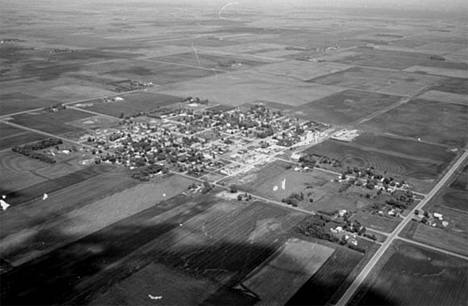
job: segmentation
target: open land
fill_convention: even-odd
[[[29,3],[7,0],[0,3],[0,189],[2,205],[0,223],[0,304],[17,305],[155,305],[316,305],[374,304],[457,305],[467,301],[467,173],[468,70],[465,14],[443,10],[432,11],[334,7],[330,8],[314,3],[273,5],[243,1],[226,4],[186,2],[182,5],[138,0],[129,5],[123,1],[77,1],[65,4],[57,0]]]
[[[467,168],[466,162],[452,177],[448,182],[422,210],[429,212],[429,219],[427,223],[414,221],[409,224],[403,233],[405,237],[433,246],[460,254],[468,255],[466,247],[468,240],[468,229],[467,225],[468,211],[466,200],[468,196],[466,180],[468,166]],[[435,221],[430,218],[434,213],[442,215],[442,220]],[[441,225],[441,221],[446,223]]]
[[[367,122],[363,125],[372,129],[384,131],[398,135],[441,144],[453,147],[463,147],[467,144],[466,128],[465,124],[468,118],[468,107],[464,105],[444,103],[420,99],[415,99]],[[417,111],[423,109],[425,111]]]
[[[465,303],[467,296],[466,290],[464,290],[467,280],[467,261],[438,252],[405,243],[399,243],[393,247],[392,254],[388,260],[379,271],[377,276],[372,283],[366,284],[352,301],[351,305],[391,305],[400,304],[423,305],[461,305]]]

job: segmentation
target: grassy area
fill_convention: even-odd
[[[243,176],[227,182],[226,185],[234,184],[238,186],[240,190],[253,193],[273,200],[280,201],[284,198],[288,197],[291,193],[299,193],[305,189],[308,185],[318,187],[325,185],[335,176],[332,174],[317,171],[307,172],[297,172],[293,170],[294,166],[289,163],[281,161],[277,161],[256,171],[250,172]],[[282,188],[283,179],[285,182],[285,189]],[[319,196],[318,194],[315,197],[316,200]]]

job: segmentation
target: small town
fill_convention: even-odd
[[[167,169],[199,177],[209,172],[225,175],[247,171],[257,164],[268,161],[270,157],[285,150],[318,143],[326,138],[333,130],[331,125],[284,116],[280,111],[274,111],[260,104],[251,106],[248,110],[233,109],[227,110],[201,107],[194,98],[188,98],[183,107],[169,109],[163,108],[142,116],[123,118],[117,128],[97,129],[92,133],[81,136],[82,143],[95,148],[90,151],[95,155],[94,162],[119,164],[134,169],[157,164]],[[145,181],[150,177],[139,177]]]

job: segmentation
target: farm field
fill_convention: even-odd
[[[422,66],[416,65],[406,68],[404,71],[412,72],[425,73],[433,75],[438,75],[457,78],[463,78],[468,79],[468,72],[465,70],[459,70],[446,68],[432,67]]]
[[[100,63],[87,65],[87,70],[95,73],[99,75],[117,77],[123,79],[139,80],[145,82],[150,82],[161,85],[201,78],[214,74],[214,72],[209,69],[204,69],[200,67],[189,67],[185,65],[181,65],[169,63],[170,64],[147,60],[120,60],[112,62]],[[222,73],[222,71],[218,71],[217,73]]]
[[[19,155],[20,159],[16,157],[3,168],[14,173],[24,165],[31,165],[25,169],[31,173],[17,173],[16,180],[6,181],[12,185],[5,184],[9,187],[6,194],[11,205],[21,205],[29,201],[42,196],[45,193],[50,193],[61,189],[87,180],[112,170],[112,166],[102,164],[100,165],[94,165],[84,168],[78,170],[72,167],[62,166],[59,164],[53,165],[54,169],[42,170],[48,165]],[[21,182],[21,176],[25,174],[32,177],[41,178],[37,183],[25,186]],[[56,172],[49,180],[47,171],[56,170]],[[23,161],[20,166],[14,164]],[[24,188],[14,188],[14,186],[21,186]],[[55,177],[58,174],[62,174],[62,176]],[[11,178],[16,178],[12,174]]]
[[[259,73],[263,73],[281,76],[286,76],[299,79],[305,81],[310,79],[348,69],[350,66],[345,65],[337,63],[329,62],[324,62],[320,63],[316,62],[306,62],[300,61],[291,60],[287,61],[283,61],[278,63],[274,63],[254,68]]]
[[[467,261],[434,251],[400,242],[394,248],[394,252],[378,273],[377,277],[368,284],[360,288],[350,305],[394,305],[398,304],[407,305],[463,305],[468,297],[466,289],[468,265]]]
[[[451,93],[463,95],[467,95],[468,93],[468,81],[467,79],[457,78],[447,78],[440,84],[436,85],[432,87],[431,86],[431,90]]]
[[[408,178],[411,184],[417,184],[420,188],[424,188],[424,185],[431,185],[434,181],[447,166],[447,162],[440,162],[429,160],[422,160],[408,156],[400,156],[389,153],[384,153],[378,150],[370,150],[365,147],[354,146],[354,145],[334,140],[328,140],[324,142],[305,150],[306,153],[324,156],[338,160],[342,163],[344,168],[348,167],[357,167],[366,168],[373,167],[379,171],[385,171],[394,175],[395,179],[402,178]]]
[[[468,166],[465,159],[468,140],[468,69],[465,8],[459,0],[445,2],[414,0],[394,4],[389,1],[333,1],[243,1],[235,2],[174,0],[162,2],[146,0],[24,1],[0,0],[0,195],[0,305],[202,305],[207,306],[336,305],[362,272],[369,273],[348,305],[465,305],[468,298],[468,222]],[[407,215],[422,200],[422,210],[443,215],[435,227],[413,221],[419,217]],[[12,151],[12,147],[56,137],[64,143],[40,149],[46,142]],[[335,140],[343,129],[356,130],[359,135],[349,142]],[[170,109],[184,114],[167,118]],[[397,228],[404,219],[405,229]]]
[[[337,300],[336,296],[339,291],[344,291],[341,289],[346,289],[349,285],[348,277],[356,267],[361,260],[363,255],[357,252],[341,247],[337,247],[335,251],[325,262],[319,269],[296,293],[286,304],[288,306],[309,304],[310,305],[324,305],[328,303],[331,303]]]
[[[211,101],[227,105],[236,107],[243,104],[258,101],[276,102],[291,107],[299,106],[344,90],[340,87],[317,84],[309,84],[305,85],[285,76],[277,76],[269,74],[253,73],[249,70],[235,71],[228,74],[215,74],[211,70],[211,75],[205,78],[182,82],[177,83],[177,86],[170,84],[158,87],[158,92],[171,95],[186,96],[194,96],[203,97]],[[211,84],[217,84],[213,87]]]
[[[459,211],[464,213],[468,213],[468,207],[466,201],[468,195],[467,180],[468,167],[465,163],[452,177],[449,184],[443,187],[436,195],[427,206],[430,208],[432,207],[441,206],[446,207],[455,211]]]
[[[41,140],[47,138],[47,136],[28,131],[7,125],[7,124],[0,123],[0,150],[8,149],[9,148],[27,143]]]
[[[172,176],[162,181],[138,184],[136,180],[115,180],[106,184],[100,184],[94,180],[97,185],[103,189],[100,193],[90,193],[87,198],[82,197],[82,202],[66,200],[64,197],[79,189],[72,185],[70,189],[64,188],[57,193],[50,194],[50,199],[43,201],[40,205],[48,205],[55,207],[62,205],[60,215],[45,221],[43,212],[29,220],[22,221],[10,220],[4,225],[3,235],[10,234],[2,240],[1,256],[11,264],[15,266],[19,265],[43,255],[63,245],[100,230],[105,227],[157,204],[178,194],[194,181],[178,176]],[[67,235],[61,239],[54,239],[54,237],[45,238],[56,230]],[[18,223],[27,224],[24,230],[13,232],[15,228],[21,228]],[[39,205],[38,201],[29,205]],[[34,242],[42,240],[42,244]],[[89,184],[90,180],[83,182]],[[54,212],[57,214],[57,207]],[[81,188],[86,187],[81,184]],[[62,204],[67,201],[66,205]]]
[[[468,167],[466,163],[460,168],[459,168],[445,186],[440,189],[439,191],[423,209],[429,212],[442,214],[444,221],[448,222],[447,227],[433,227],[412,221],[405,229],[403,233],[407,238],[461,254],[468,255],[466,248],[468,241],[468,228],[467,224],[468,216],[468,209],[466,200],[468,196],[466,175]]]
[[[123,98],[123,101],[118,101],[107,103],[103,102],[103,100],[93,100],[88,102],[94,104],[89,107],[83,107],[83,109],[111,116],[118,118],[123,112],[126,115],[132,115],[139,112],[143,112],[155,109],[161,107],[177,103],[181,101],[185,98],[150,92],[137,92],[128,94],[118,95],[116,96]]]
[[[457,216],[448,211],[441,208],[436,210],[444,215],[444,220],[449,221],[449,227],[442,229],[433,227],[419,223],[413,222],[409,224],[405,234],[407,237],[415,241],[424,243],[424,244],[436,247],[463,255],[468,256],[468,252],[466,248],[468,241],[468,229],[466,225],[466,220],[468,217],[466,214]]]
[[[72,132],[79,132],[84,130],[67,124],[70,121],[87,118],[93,116],[93,114],[86,113],[71,109],[67,109],[58,112],[40,111],[33,113],[22,114],[14,116],[11,122],[13,123],[44,132],[56,135]]]
[[[299,111],[304,113],[309,118],[335,124],[347,124],[366,116],[380,109],[388,106],[398,101],[401,97],[354,90],[345,90],[345,91],[322,98],[300,106]]]
[[[398,88],[394,90],[389,89],[397,84],[414,85],[414,89],[437,84],[443,80],[443,77],[398,71],[386,71],[368,68],[356,67],[349,68],[350,69],[311,79],[308,82],[320,84],[374,92],[380,90],[385,90],[390,94],[398,94]]]
[[[238,281],[272,254],[286,240],[288,229],[304,217],[301,213],[290,212],[278,207],[273,207],[259,203],[253,203],[243,208],[236,203],[237,210],[232,211],[232,204],[228,203],[223,204],[209,196],[200,196],[188,201],[184,200],[184,196],[178,196],[159,205],[151,206],[149,208],[49,253],[38,260],[25,264],[5,275],[3,279],[10,290],[5,292],[2,285],[2,297],[5,302],[25,285],[34,289],[20,299],[24,303],[35,299],[36,303],[75,301],[92,294],[100,291],[102,281],[112,285],[122,278],[117,275],[134,273],[156,259],[169,268],[173,267],[190,275],[213,278],[224,283]],[[23,275],[31,266],[45,277],[50,273],[58,277],[54,278],[57,282],[48,282],[38,286],[39,279],[29,278],[28,284],[24,283]],[[76,257],[72,270],[67,267],[67,273],[63,274],[65,253]],[[56,290],[59,286],[63,295],[45,295],[42,293]],[[70,235],[65,230],[57,236]],[[82,289],[78,292],[75,287],[79,285]],[[232,222],[226,223],[226,218],[230,218]]]
[[[405,52],[385,51],[366,48],[362,48],[358,49],[354,49],[360,54],[356,56],[348,56],[338,62],[350,65],[357,65],[375,67],[385,68],[389,68],[401,70],[409,67],[415,65],[421,65],[428,61],[429,61],[430,55],[425,54]]]
[[[451,93],[440,91],[428,91],[418,97],[422,98],[421,99],[451,103],[466,105],[468,105],[468,96],[466,95]]]
[[[269,262],[257,271],[242,284],[257,294],[262,301],[258,304],[271,305],[284,305],[294,294],[311,276],[315,274],[329,257],[334,253],[334,249],[318,244],[293,238],[285,242],[284,248],[277,252]],[[283,288],[286,282],[288,284],[287,288]]]
[[[4,94],[0,95],[0,113],[3,117],[3,115],[11,114],[27,110],[36,109],[44,107],[53,105],[59,103],[56,100],[46,99],[27,94],[17,92],[13,93]]]
[[[465,124],[468,119],[468,106],[448,103],[444,103],[420,99],[414,99],[409,102],[385,113],[363,124],[363,127],[412,138],[441,144],[452,147],[464,147],[467,142],[466,126]]]
[[[405,155],[411,158],[438,162],[447,165],[457,156],[457,153],[450,150],[445,147],[419,141],[411,139],[391,136],[389,135],[368,133],[364,132],[359,134],[359,136],[353,139],[352,143],[360,146],[360,147],[378,150],[391,154],[395,153],[395,155]]]
[[[264,64],[264,62],[249,60],[238,57],[226,55],[227,56],[218,56],[209,54],[201,53],[201,52],[196,54],[193,52],[188,53],[174,54],[166,56],[152,58],[148,59],[157,62],[162,62],[175,63],[179,65],[197,66],[202,68],[211,69],[219,69],[220,72],[232,70],[242,69],[246,69],[258,66]]]
[[[44,163],[40,162],[10,151],[11,150],[0,152],[0,168],[3,175],[0,176],[0,189],[2,194],[11,193],[35,184],[46,181],[45,178],[35,175],[31,172],[39,168],[44,167]]]

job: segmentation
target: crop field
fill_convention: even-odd
[[[88,102],[93,104],[93,106],[84,108],[84,109],[115,117],[119,117],[123,113],[126,115],[131,115],[139,112],[143,112],[155,109],[159,107],[170,105],[180,102],[183,98],[158,93],[146,92],[135,92],[137,93],[125,94],[120,96],[125,100],[105,103],[101,100],[95,100]]]
[[[425,99],[414,99],[409,102],[387,112],[365,123],[364,126],[369,128],[399,135],[455,147],[464,147],[468,139],[466,132],[466,123],[468,119],[468,106],[455,104],[424,100]]]
[[[397,84],[406,84],[418,86],[431,85],[436,84],[444,79],[444,77],[405,72],[392,72],[368,68],[354,67],[347,70],[311,79],[308,82],[341,87],[368,91],[373,92],[385,89],[391,93],[396,94],[398,93],[388,89]]]
[[[58,103],[58,101],[50,99],[46,99],[27,94],[18,92],[14,93],[9,93],[0,95],[0,111],[1,115],[5,115],[23,111],[28,110],[40,108],[47,106],[53,105]]]
[[[45,164],[41,162],[10,151],[9,149],[8,151],[0,152],[0,171],[3,175],[0,175],[0,189],[2,194],[10,193],[14,193],[23,188],[40,183],[47,180],[30,172],[45,166]]]
[[[176,54],[165,56],[152,58],[148,59],[155,62],[161,62],[174,63],[180,65],[196,66],[208,69],[218,69],[222,71],[227,70],[247,69],[253,67],[264,64],[266,63],[258,61],[243,59],[243,58],[230,55],[223,56],[219,56],[198,52],[196,55],[193,51],[189,53]]]
[[[2,215],[2,231],[0,235],[3,238],[9,235],[17,233],[24,229],[32,228],[44,222],[53,220],[60,217],[60,215],[81,207],[117,192],[121,192],[127,188],[137,185],[140,182],[131,178],[122,171],[110,171],[81,182],[72,185],[64,186],[64,188],[49,192],[49,198],[46,200],[42,200],[42,193],[39,197],[35,197],[26,202],[16,205],[12,205],[11,211],[8,216]],[[88,193],[79,195],[83,187],[89,187]],[[96,188],[89,188],[95,185]]]
[[[463,214],[460,216],[453,216],[453,218],[449,218],[450,211],[444,210],[442,207],[436,210],[444,214],[444,220],[449,221],[451,228],[443,229],[433,227],[419,223],[413,222],[408,225],[407,236],[416,241],[421,242],[427,245],[433,246],[460,254],[468,256],[468,251],[466,248],[468,241],[468,229],[466,226],[466,221],[467,215]]]
[[[419,98],[427,100],[444,102],[449,103],[453,103],[457,104],[468,105],[468,95],[464,95],[445,92],[440,91],[436,91],[430,90],[432,91],[428,91],[423,94],[419,96]]]
[[[363,255],[357,252],[341,247],[337,247],[335,251],[320,268],[286,304],[287,305],[325,305],[328,303],[336,302],[336,294],[341,288],[345,289],[351,284],[347,279],[350,274],[363,257]]]
[[[433,75],[437,75],[456,78],[461,78],[468,79],[468,71],[464,70],[451,69],[447,68],[431,67],[415,65],[405,69],[404,71],[411,72],[425,73]]]
[[[462,169],[456,172],[452,179],[451,183],[441,189],[428,205],[431,207],[434,206],[443,206],[453,210],[461,212],[468,213],[468,206],[466,200],[468,196],[468,166],[465,164]]]
[[[169,268],[162,264],[154,263],[150,263],[145,267],[119,282],[105,291],[96,293],[87,303],[87,305],[128,305],[132,304],[139,305],[145,305],[149,304],[148,294],[155,296],[161,296],[165,305],[198,305],[204,302],[219,289],[219,285],[207,278],[202,279],[189,276],[174,268]],[[239,298],[235,301],[239,302]],[[238,305],[244,305],[243,303]]]
[[[0,123],[0,150],[2,150],[23,144],[40,140],[47,138],[47,136],[28,131],[5,124]]]
[[[283,248],[277,252],[269,262],[251,275],[243,284],[258,295],[264,305],[284,305],[305,282],[321,268],[325,261],[333,254],[335,250],[329,247],[315,243],[292,238],[286,242]],[[289,284],[286,288],[284,284]]]
[[[113,167],[108,165],[93,165],[86,168],[65,175],[54,179],[52,179],[20,189],[16,189],[11,195],[7,194],[9,197],[9,203],[13,205],[19,205],[43,195],[43,193],[50,193],[66,187],[89,179],[113,169]],[[14,159],[7,164],[6,163],[5,169],[10,169],[9,171],[13,172],[15,168],[20,168],[24,167],[23,164],[28,165],[28,164],[32,165],[26,169],[30,170],[35,170],[31,174],[47,165],[37,161],[28,158],[29,163],[19,160]],[[20,165],[16,164],[19,162],[23,163]]]
[[[346,124],[352,122],[368,115],[380,109],[388,106],[398,101],[401,97],[354,90],[347,90],[303,105],[298,109],[307,114],[307,116],[317,120],[321,119],[327,122],[339,124]]]
[[[119,61],[87,65],[87,70],[106,76],[110,76],[147,82],[152,82],[160,85],[190,80],[207,76],[214,75],[215,72],[209,69],[204,69],[200,67],[189,67],[185,65],[180,65],[172,63],[168,64],[149,60],[133,60],[129,61]]]
[[[465,164],[458,173],[455,179],[450,185],[450,187],[456,189],[466,191],[468,191],[468,165],[466,164]]]
[[[446,92],[463,95],[468,95],[468,81],[467,79],[459,78],[447,78],[439,84],[436,85],[432,87],[431,86],[431,90]]]
[[[324,62],[320,63],[316,62],[307,62],[292,60],[287,61],[283,61],[278,63],[274,63],[255,68],[255,72],[264,73],[281,76],[287,76],[293,78],[297,78],[304,81],[315,78],[332,73],[334,73],[348,69],[350,66],[337,63],[329,62]]]
[[[236,107],[246,103],[251,103],[255,101],[264,101],[275,102],[290,106],[299,106],[344,90],[338,87],[318,84],[307,84],[307,87],[291,78],[283,76],[277,76],[269,74],[255,74],[248,70],[236,71],[227,74],[216,74],[212,71],[212,75],[208,77],[179,83],[176,86],[172,84],[159,87],[158,92],[171,95],[186,96],[194,96],[203,97],[215,102]],[[214,87],[210,84],[218,84]]]
[[[74,303],[85,297],[90,298],[95,292],[104,291],[115,283],[118,289],[119,280],[136,272],[154,261],[162,263],[167,267],[177,269],[187,275],[192,275],[200,279],[208,278],[215,279],[222,284],[235,283],[239,281],[276,251],[280,245],[286,241],[288,230],[303,218],[302,214],[259,203],[253,203],[244,208],[235,202],[234,206],[229,202],[223,204],[208,195],[188,200],[181,195],[157,205],[152,205],[148,208],[67,245],[54,250],[35,260],[22,265],[16,269],[3,275],[2,282],[8,283],[8,292],[2,285],[2,299],[6,302],[24,290],[25,286],[31,288],[26,295],[20,297],[21,303],[49,303],[66,302],[73,299]],[[24,274],[33,267],[42,278],[30,278],[25,282]],[[53,237],[55,240],[64,239],[71,234],[59,229]],[[55,291],[59,288],[62,292],[61,296],[47,293]],[[45,276],[51,282],[42,282]],[[168,301],[176,297],[167,296]],[[68,266],[71,259],[73,266]],[[103,283],[109,284],[103,287]]]
[[[368,150],[342,142],[334,140],[328,140],[304,151],[310,154],[315,154],[329,157],[341,161],[346,168],[346,166],[367,168],[372,167],[380,171],[386,171],[393,174],[409,177],[420,180],[431,180],[436,179],[441,172],[445,168],[446,164],[431,161],[419,160],[414,158],[398,156],[372,150]]]
[[[362,133],[351,142],[364,148],[368,148],[376,150],[381,150],[384,152],[393,153],[423,160],[430,160],[443,163],[447,166],[457,155],[456,153],[449,150],[445,147],[422,142],[410,139],[398,138],[385,135],[380,135],[369,133]]]
[[[352,305],[442,305],[462,305],[466,303],[468,296],[466,289],[468,285],[468,262],[464,260],[441,253],[403,243],[400,243],[395,251],[379,273],[376,279],[359,291],[360,296],[354,298]]]
[[[97,231],[111,224],[148,208],[174,196],[185,190],[192,180],[178,176],[172,176],[164,180],[142,184],[135,180],[127,179],[118,179],[114,182],[100,183],[95,184],[102,189],[101,193],[91,193],[85,197],[81,197],[81,202],[70,200],[65,205],[63,196],[77,190],[75,185],[67,190],[61,190],[57,193],[52,193],[48,199],[42,204],[41,200],[33,202],[29,205],[51,205],[51,211],[55,206],[55,215],[57,212],[57,206],[62,205],[67,207],[60,207],[61,215],[46,221],[38,222],[42,219],[35,215],[30,222],[34,222],[34,227],[29,226],[18,232],[12,231],[19,225],[9,222],[5,231],[11,234],[4,241],[1,256],[15,266],[27,262],[53,250],[60,246]],[[58,229],[68,235],[61,240],[49,239],[44,239],[42,244],[35,244],[43,235]],[[81,186],[87,183],[86,180]],[[40,214],[44,217],[44,213]]]
[[[399,69],[399,70],[407,68],[414,65],[420,65],[428,61],[430,56],[425,54],[405,52],[386,51],[365,48],[357,49],[359,55],[355,56],[350,56],[338,61],[345,64],[386,68]]]
[[[34,113],[30,113],[17,115],[13,117],[12,123],[18,124],[23,126],[56,135],[58,135],[70,132],[77,132],[82,131],[82,129],[66,124],[70,121],[87,118],[93,116],[93,114],[83,112],[71,109],[67,109],[57,112],[41,111]]]
[[[0,305],[202,305],[206,306],[335,305],[369,262],[373,267],[350,304],[465,305],[468,300],[468,259],[468,228],[468,164],[464,163],[421,209],[444,215],[435,228],[411,220],[376,264],[372,259],[402,220],[388,211],[393,207],[410,205],[400,213],[407,215],[442,178],[468,147],[468,75],[466,15],[434,0],[433,10],[406,3],[390,8],[382,4],[331,6],[323,1],[242,1],[222,4],[218,1],[168,1],[161,3],[146,0],[28,1],[0,0],[0,118],[0,194],[10,206],[0,210]],[[282,111],[282,130],[293,140],[302,135],[293,125],[309,119],[332,126],[320,136],[322,142],[258,154],[254,157],[233,157],[241,149],[251,151],[266,144],[253,134],[222,129],[236,125],[269,129],[264,109],[250,109],[261,103],[271,112]],[[355,181],[353,172],[364,169],[408,185],[414,196],[370,186],[388,185],[386,180]],[[10,148],[52,137],[62,139],[61,145],[38,150],[54,160],[29,152],[15,153]],[[177,116],[174,122],[157,119],[158,110],[177,109],[188,106],[196,115],[186,120]],[[377,236],[356,236],[343,245],[337,242],[358,223]],[[349,142],[336,140],[331,134],[344,129],[357,129],[359,135]],[[311,170],[291,157],[293,153],[311,154],[316,164]],[[248,113],[210,114],[208,108],[224,112],[237,109]],[[188,97],[199,98],[209,104],[183,103]],[[150,131],[140,127],[149,122],[159,127]],[[337,226],[347,227],[334,237],[329,236]],[[129,141],[114,141],[120,130]],[[156,171],[162,162],[163,171],[146,176],[147,172]],[[175,123],[188,125],[187,129],[174,129]],[[279,137],[267,137],[270,146]],[[64,103],[63,110],[49,108]],[[301,232],[309,220],[308,233]],[[344,208],[346,216],[335,216]]]
[[[421,90],[425,87],[424,85],[416,84],[415,84],[396,83],[382,88],[377,91],[380,93],[392,95],[402,96],[406,96],[414,94]]]

